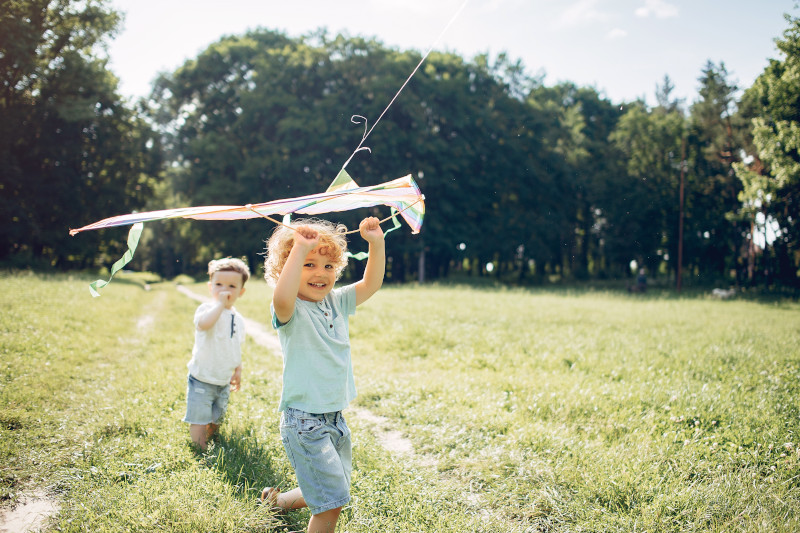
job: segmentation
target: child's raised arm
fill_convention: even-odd
[[[199,318],[197,322],[197,329],[203,331],[208,330],[213,327],[219,318],[225,306],[226,301],[231,293],[228,291],[223,291],[218,294],[213,306],[205,311]]]
[[[297,227],[292,248],[280,274],[273,293],[273,306],[277,319],[282,323],[287,323],[294,313],[295,303],[300,288],[302,269],[307,256],[319,242],[319,235],[317,231],[305,226]]]
[[[364,275],[362,280],[356,283],[355,289],[356,293],[356,305],[359,305],[368,299],[381,288],[383,282],[385,271],[385,248],[384,235],[377,218],[373,217],[368,217],[361,222],[359,226],[360,234],[369,244],[369,253]]]

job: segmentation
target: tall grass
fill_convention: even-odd
[[[370,369],[362,374],[360,403],[398,422],[422,450],[438,459],[439,469],[482,496],[488,507],[534,531],[795,531],[800,529],[800,477],[798,392],[800,388],[800,317],[797,304],[775,305],[705,300],[669,300],[594,293],[562,294],[459,288],[428,288],[420,290],[388,289],[365,305],[363,316],[353,327],[358,367]]]
[[[352,501],[341,516],[340,532],[532,531],[800,531],[800,403],[800,307],[795,303],[728,302],[597,293],[408,286],[383,288],[350,319],[359,407],[384,416],[415,445],[413,455],[392,455],[379,445],[368,423],[348,413],[355,443]],[[24,489],[44,488],[63,502],[50,527],[64,531],[294,531],[308,522],[307,510],[279,518],[257,504],[259,490],[266,485],[294,486],[294,478],[280,444],[275,409],[280,392],[281,358],[252,342],[245,344],[243,390],[233,396],[221,435],[204,455],[192,448],[183,422],[186,365],[193,340],[191,321],[196,303],[177,293],[171,283],[153,284],[148,292],[136,276],[121,276],[97,299],[90,298],[83,278],[3,273],[0,314],[0,494],[10,505]],[[237,306],[248,318],[268,323],[269,291],[261,280],[252,280]]]

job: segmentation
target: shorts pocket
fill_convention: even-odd
[[[311,416],[309,417],[303,417],[297,419],[297,431],[299,435],[307,435],[313,432],[324,426],[324,421],[319,418]]]
[[[343,438],[349,437],[351,433],[349,428],[343,415],[339,415],[337,422],[337,428],[340,432]]]

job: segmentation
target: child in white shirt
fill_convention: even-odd
[[[239,259],[225,258],[209,262],[209,280],[208,285],[212,298],[211,302],[200,304],[194,315],[195,341],[191,359],[187,365],[189,370],[187,389],[187,410],[183,421],[189,423],[191,440],[204,451],[207,447],[207,441],[219,427],[226,411],[230,392],[239,390],[241,381],[241,345],[245,338],[244,318],[233,307],[234,302],[245,292],[244,285],[250,275],[247,265]]]

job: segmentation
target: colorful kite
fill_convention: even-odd
[[[170,209],[114,216],[70,231],[71,236],[84,231],[127,225],[133,225],[128,238],[128,251],[112,267],[109,281],[98,280],[89,285],[92,296],[99,296],[97,289],[107,285],[113,275],[132,259],[143,227],[142,223],[155,220],[181,218],[200,220],[238,220],[262,217],[273,220],[270,215],[284,215],[294,214],[313,215],[330,212],[338,212],[384,204],[393,209],[392,219],[399,213],[412,229],[413,234],[419,233],[423,222],[425,208],[423,196],[411,175],[373,186],[359,187],[343,168],[324,193],[243,206],[207,206]]]
[[[398,213],[405,219],[416,235],[420,230],[424,215],[424,197],[410,175],[385,183],[368,187],[359,187],[344,169],[359,151],[372,151],[363,144],[426,59],[436,44],[467,4],[465,0],[436,40],[430,47],[369,130],[366,117],[354,114],[350,120],[355,124],[364,124],[364,133],[359,144],[343,165],[341,170],[325,193],[242,206],[211,206],[169,209],[111,217],[77,229],[70,230],[71,236],[84,231],[132,224],[128,239],[128,251],[112,267],[110,280],[113,275],[132,259],[143,228],[142,222],[162,219],[185,218],[200,220],[237,220],[264,217],[277,223],[270,215],[287,215],[294,213],[309,215],[342,211],[384,204],[393,208],[391,218],[395,225],[390,231],[400,226],[395,217]],[[100,296],[96,289],[109,284],[103,280],[99,280],[89,285],[92,296]],[[352,257],[361,259],[362,253]]]
[[[326,192],[307,196],[239,206],[207,206],[170,209],[115,216],[70,231],[71,236],[83,231],[107,228],[163,219],[185,218],[197,220],[238,220],[275,215],[299,214],[312,215],[330,212],[338,212],[378,205],[385,205],[395,208],[411,227],[414,234],[418,233],[422,225],[424,214],[424,197],[410,175],[374,186],[360,187],[355,183],[346,171],[342,170]]]

